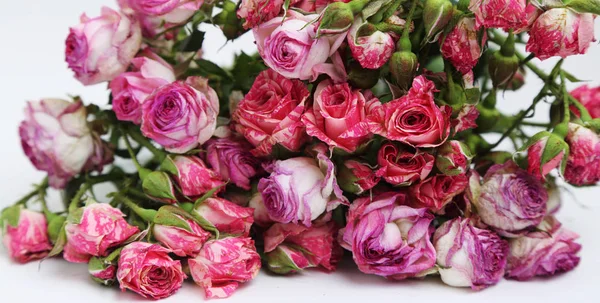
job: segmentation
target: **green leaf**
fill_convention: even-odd
[[[205,32],[201,31],[197,29],[194,29],[192,33],[185,39],[183,40],[179,46],[179,51],[182,52],[196,52],[202,48],[202,46],[205,36]]]
[[[245,94],[249,91],[256,77],[259,73],[267,68],[259,57],[255,56],[250,56],[243,52],[235,58],[234,65],[231,70],[234,80],[234,85],[233,89],[242,90]]]
[[[223,69],[216,64],[210,61],[203,59],[194,60],[198,66],[197,70],[196,70],[198,74],[207,78],[212,79],[216,76],[222,79],[231,80],[231,77],[228,72]]]
[[[215,193],[225,186],[227,184],[222,184],[224,185],[221,185],[212,189],[205,194],[201,197],[197,199],[194,203],[194,209],[196,208],[209,198],[213,197]]]
[[[600,0],[563,0],[567,6],[567,7],[572,9],[580,13],[591,13],[596,15],[600,15]]]

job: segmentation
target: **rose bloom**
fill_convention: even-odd
[[[550,276],[558,273],[570,271],[580,263],[580,257],[576,255],[581,249],[581,245],[574,242],[579,236],[575,233],[562,227],[560,223],[553,217],[547,217],[539,227],[539,231],[530,232],[521,237],[509,241],[510,251],[508,258],[506,277],[511,279],[522,280],[520,281],[528,280],[536,276]]]
[[[527,26],[527,15],[526,10],[527,0],[471,0],[469,8],[476,16],[476,22],[478,27],[495,28],[501,28],[507,31],[511,29],[518,30]]]
[[[381,146],[377,156],[377,160],[380,167],[376,172],[376,176],[381,177],[389,183],[395,185],[406,186],[425,179],[429,175],[433,168],[435,159],[433,155],[425,152],[412,152],[405,148],[390,142],[386,142]]]
[[[448,137],[450,132],[450,121],[451,109],[447,106],[439,107],[435,104],[433,93],[436,91],[434,83],[423,76],[417,76],[413,82],[412,87],[406,95],[398,99],[396,99],[384,104],[380,104],[375,106],[368,118],[369,125],[371,132],[382,136],[390,140],[398,141],[416,147],[436,147],[444,143]]]
[[[243,207],[221,198],[208,198],[197,206],[193,211],[215,226],[218,231],[225,234],[247,237],[249,235],[250,229],[254,221],[253,212],[255,211],[251,208]]]
[[[352,203],[347,214],[347,226],[340,231],[341,238],[339,243],[346,249],[352,251],[353,258],[360,271],[369,274],[373,274],[396,280],[423,276],[430,272],[435,264],[435,251],[430,240],[433,231],[430,225],[434,218],[425,208],[415,209],[405,205],[406,199],[405,194],[388,192],[372,198],[367,197],[359,198]]]
[[[284,0],[242,0],[241,4],[237,12],[237,16],[245,21],[243,25],[244,29],[249,29],[253,28],[278,16],[282,10],[284,2]]]
[[[351,88],[347,83],[335,84],[330,80],[323,80],[317,87],[314,96],[313,108],[308,110],[302,117],[302,121],[305,125],[308,134],[315,137],[329,145],[332,150],[335,147],[349,153],[353,152],[361,145],[370,139],[372,135],[369,131],[368,124],[366,118],[370,107],[378,101],[375,97],[368,102],[360,90]]]
[[[539,224],[546,214],[546,206],[548,198],[548,194],[542,183],[536,177],[519,168],[512,160],[502,164],[497,164],[489,168],[483,179],[483,183],[479,184],[479,176],[473,171],[471,178],[469,191],[471,195],[470,199],[477,209],[478,214],[483,222],[505,237],[514,237]]]
[[[558,56],[565,58],[571,55],[584,54],[587,50],[591,42],[595,41],[594,36],[594,15],[588,13],[580,14],[568,8],[553,8],[540,15],[535,22],[529,32],[530,38],[527,43],[526,50],[535,54],[540,60],[544,60],[554,56]]]
[[[592,118],[600,118],[600,86],[595,87],[591,87],[587,85],[583,85],[572,91],[571,90],[571,95],[581,103],[588,111]],[[576,110],[575,108],[575,112],[579,112]]]
[[[191,198],[199,197],[211,190],[225,185],[225,183],[217,173],[207,168],[204,162],[198,156],[187,156],[179,155],[172,157],[172,161],[178,173],[173,177],[184,195]]]
[[[197,255],[205,242],[211,237],[211,234],[203,229],[198,223],[193,220],[181,217],[180,215],[173,214],[177,224],[172,225],[154,224],[152,229],[154,238],[169,249],[175,254],[182,257],[188,256],[193,257]]]
[[[120,287],[124,292],[127,289],[137,293],[146,298],[161,299],[168,297],[175,293],[181,287],[186,276],[179,260],[173,260],[169,255],[169,250],[159,245],[141,242],[134,242],[124,247],[120,254],[118,265],[117,277]]]
[[[238,187],[248,190],[250,190],[250,179],[260,172],[260,167],[261,161],[254,157],[249,151],[253,148],[250,144],[242,138],[229,137],[227,138],[214,138],[208,141],[205,146],[206,150],[206,159],[208,163],[216,173],[220,175],[223,180],[229,180]]]
[[[368,164],[355,160],[350,159],[345,161],[340,167],[340,171],[337,177],[339,185],[343,190],[357,194],[361,194],[368,190],[370,190],[378,184],[380,180],[373,168]]]
[[[482,52],[482,45],[485,44],[485,38],[480,42],[476,28],[476,23],[474,18],[462,18],[450,33],[445,38],[441,50],[443,57],[451,62],[454,67],[462,74],[466,74],[472,70],[478,62]]]
[[[446,222],[437,229],[433,237],[433,242],[437,256],[437,263],[440,267],[439,273],[444,283],[456,287],[470,287],[476,291],[498,283],[504,274],[509,249],[507,242],[492,231],[475,227],[468,218],[457,218]]]
[[[568,183],[579,186],[586,185],[592,185],[600,180],[600,138],[594,131],[577,124],[569,123],[569,131],[566,140],[570,148],[569,156],[564,174],[564,178]]]
[[[26,263],[30,261],[41,259],[47,256],[52,248],[47,231],[47,220],[43,214],[25,209],[20,209],[17,225],[13,226],[9,223],[5,221],[4,226],[0,226],[3,231],[3,237],[2,241],[8,253],[13,260],[20,263]]]
[[[195,283],[203,287],[207,298],[225,298],[231,296],[236,289],[243,283],[247,282],[255,278],[259,271],[261,266],[261,261],[260,257],[256,251],[253,240],[249,238],[225,238],[210,241],[205,244],[197,257],[188,260],[191,274]]]
[[[468,177],[464,174],[453,176],[437,175],[415,185],[409,187],[409,194],[411,198],[411,206],[419,208],[427,208],[435,213],[442,213],[444,208],[453,200],[453,198],[464,192],[468,185]]]
[[[252,144],[256,147],[251,153],[258,156],[265,156],[270,154],[274,145],[279,144],[290,151],[298,151],[308,139],[304,125],[300,120],[305,110],[305,103],[310,94],[305,85],[300,81],[287,79],[273,70],[269,69],[260,73],[255,80],[249,92],[239,104],[232,117],[235,122],[235,130],[241,134]]]
[[[133,70],[121,74],[111,81],[109,87],[113,97],[112,103],[113,109],[118,119],[122,121],[130,121],[140,125],[142,118],[142,110],[141,105],[150,94],[157,88],[175,81],[175,76],[173,68],[165,61],[149,49],[145,49],[142,53],[144,55],[132,59]]]
[[[111,80],[126,70],[134,56],[139,50],[142,40],[140,25],[133,17],[111,9],[103,6],[101,16],[92,19],[83,14],[80,18],[80,24],[70,29],[70,33],[66,40],[65,56],[69,67],[75,73],[75,77],[84,85],[89,85]]]
[[[216,128],[219,102],[216,92],[208,86],[206,79],[190,78],[185,82],[181,81],[162,86],[156,90],[147,98],[142,107],[142,122],[141,129],[144,135],[160,144],[168,151],[172,153],[184,153],[191,150],[211,138]]]
[[[126,0],[130,8],[134,10],[138,14],[150,16],[159,16],[162,21],[169,23],[181,23],[192,17],[200,8],[204,2],[204,0]]]
[[[140,231],[137,227],[129,225],[124,218],[125,215],[118,209],[103,203],[93,203],[79,209],[76,213],[78,215],[68,219],[65,228],[67,243],[64,252],[64,257],[66,261],[77,263],[87,263],[92,256],[107,256],[111,249],[119,246]]]
[[[364,23],[361,18],[356,18],[353,25],[348,32],[347,39],[352,55],[359,63],[363,68],[374,69],[378,69],[385,65],[391,57],[395,49],[395,42],[391,35],[374,29],[368,32],[370,34],[359,33],[359,29],[363,28]]]

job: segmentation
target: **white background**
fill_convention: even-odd
[[[424,280],[392,282],[379,277],[361,274],[349,259],[343,262],[339,271],[330,275],[315,270],[291,277],[272,276],[263,271],[255,280],[241,288],[227,302],[374,302],[404,302],[416,300],[424,302],[598,302],[597,290],[600,285],[600,243],[598,220],[600,213],[600,188],[570,189],[573,194],[563,194],[564,206],[558,217],[569,228],[580,234],[583,247],[581,252],[582,262],[575,271],[549,279],[538,279],[528,282],[503,281],[498,285],[479,292],[445,286],[435,277]],[[33,100],[43,97],[65,97],[69,94],[82,96],[85,101],[104,105],[107,101],[106,85],[102,84],[86,88],[73,78],[64,61],[64,41],[68,33],[68,27],[76,24],[81,11],[93,16],[98,15],[102,5],[117,7],[111,0],[25,0],[17,1],[1,0],[0,7],[0,122],[2,168],[0,175],[0,208],[10,205],[31,189],[30,184],[41,181],[43,174],[36,171],[21,151],[17,130],[26,100]],[[2,302],[83,302],[87,303],[142,300],[132,292],[122,293],[116,288],[106,289],[97,285],[88,277],[86,265],[73,264],[57,259],[20,265],[11,262],[3,247],[0,251],[0,297]],[[226,65],[231,59],[233,52],[240,49],[253,50],[252,35],[247,35],[239,41],[221,48],[226,41],[214,30],[209,30],[205,44],[206,58]],[[600,79],[600,47],[594,43],[587,56],[570,57],[564,68],[597,85]],[[527,78],[528,86],[517,93],[506,93],[504,100],[499,100],[499,106],[504,112],[513,113],[527,106],[541,86],[541,82],[532,75]],[[190,282],[164,302],[204,301],[203,291]],[[536,119],[543,121],[547,113],[545,105],[539,107]],[[542,65],[548,69],[555,61],[549,60]],[[58,199],[55,192],[52,199],[56,203]],[[600,34],[600,25],[595,30]]]

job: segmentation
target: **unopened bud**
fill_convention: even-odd
[[[439,149],[435,164],[439,171],[448,176],[453,176],[465,173],[467,171],[473,156],[469,148],[465,143],[455,140],[445,142]]]
[[[365,89],[369,89],[376,85],[379,80],[380,73],[380,69],[370,69],[364,68],[357,62],[352,62],[349,67],[348,80],[351,85],[356,88]]]
[[[354,21],[354,14],[351,7],[348,3],[340,2],[335,2],[328,5],[325,9],[322,15],[321,19],[320,24],[317,31],[317,35],[335,34],[339,34],[344,32],[348,30],[352,25]]]
[[[423,9],[423,21],[425,25],[425,36],[428,41],[435,41],[451,19],[453,14],[453,7],[452,3],[448,0],[426,0]]]
[[[418,58],[411,50],[411,44],[408,37],[402,37],[399,42],[399,50],[392,55],[389,65],[393,80],[395,81],[399,88],[406,91],[411,85],[418,66]]]

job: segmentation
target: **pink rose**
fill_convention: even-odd
[[[595,41],[594,36],[594,16],[588,13],[580,14],[568,8],[553,8],[541,14],[537,19],[529,32],[530,37],[526,47],[526,51],[534,53],[541,61],[557,55],[563,58],[571,55],[582,54],[586,52],[591,42]]]
[[[116,276],[117,268],[116,264],[112,264],[111,262],[105,262],[107,260],[94,257],[88,262],[88,271],[93,280],[103,285],[109,286],[113,284],[116,280]]]
[[[233,235],[247,237],[254,220],[253,214],[254,210],[251,208],[242,207],[224,199],[218,198],[208,198],[197,206],[193,211],[215,226],[219,232],[229,235]]]
[[[371,29],[366,32],[362,31],[359,35],[359,29],[362,29],[368,25],[360,18],[356,18],[354,24],[350,29],[347,36],[348,44],[350,48],[352,55],[359,63],[363,68],[374,69],[379,69],[388,62],[395,50],[395,42],[390,34],[379,31],[375,29]]]
[[[360,271],[369,274],[373,274],[396,280],[415,277],[421,277],[432,271],[435,265],[435,251],[430,240],[433,231],[430,225],[435,217],[425,209],[416,209],[403,205],[407,202],[404,194],[388,192],[372,198],[366,197],[357,199],[351,205],[347,217],[347,226],[340,231],[341,239],[341,245],[348,250],[352,251],[353,258]]]
[[[271,226],[274,222],[270,217],[266,208],[263,201],[262,196],[260,192],[255,192],[257,193],[253,194],[247,206],[254,209],[253,215],[254,217],[254,223],[259,226],[267,228],[267,227]]]
[[[194,281],[204,289],[207,298],[225,298],[231,296],[236,289],[243,283],[248,282],[257,276],[261,265],[260,257],[256,251],[253,240],[249,238],[226,238],[224,239],[214,240],[210,241],[205,244],[197,257],[188,260],[190,271]]]
[[[390,140],[399,141],[414,147],[435,147],[444,143],[448,137],[450,132],[450,121],[451,109],[447,106],[439,107],[435,104],[433,94],[436,90],[433,82],[428,80],[423,76],[418,76],[413,80],[412,87],[406,95],[398,99],[396,99],[384,104],[380,104],[375,106],[368,118],[371,132],[378,134]]]
[[[571,90],[571,95],[581,103],[588,111],[592,118],[600,118],[600,86],[595,87],[591,87],[587,85],[583,85],[572,91]],[[575,109],[574,110],[575,112],[579,112]]]
[[[80,24],[70,29],[70,33],[66,40],[66,46],[65,55],[69,68],[73,70],[77,79],[85,85],[89,85],[111,80],[126,70],[140,47],[142,40],[140,25],[134,17],[119,12],[103,6],[100,17],[90,18],[83,14],[80,19]]]
[[[232,115],[232,119],[236,122],[235,128],[239,133],[244,135],[247,140],[257,148],[251,152],[258,156],[265,156],[270,154],[274,145],[279,144],[289,150],[298,151],[308,138],[306,134],[304,125],[300,120],[305,108],[305,103],[310,94],[305,85],[300,81],[287,79],[274,71],[269,69],[260,73],[255,80],[249,92],[239,104],[236,110]]]
[[[510,29],[517,30],[527,26],[527,15],[526,10],[527,0],[471,0],[469,8],[476,16],[477,27],[496,28],[501,28],[507,31]]]
[[[541,132],[531,139],[535,142],[529,146],[527,150],[528,168],[529,173],[543,180],[554,168],[560,168],[562,173],[566,163],[565,155],[569,155],[569,147],[565,141],[555,134],[547,132]]]
[[[182,257],[188,256],[193,257],[197,255],[205,242],[211,237],[210,233],[206,231],[195,221],[176,214],[172,214],[171,220],[170,224],[164,224],[156,223],[153,227],[153,236],[162,244],[169,249],[175,254]]]
[[[451,62],[456,69],[463,74],[466,74],[472,70],[478,62],[482,52],[482,45],[485,44],[485,37],[481,40],[479,39],[474,18],[462,18],[450,33],[445,38],[441,50],[443,57]]]
[[[221,176],[222,180],[229,180],[238,187],[248,190],[250,190],[250,179],[260,172],[260,167],[261,161],[253,156],[250,152],[252,146],[242,138],[229,137],[227,138],[214,138],[208,141],[205,146],[206,150],[206,159],[214,171]]]
[[[19,206],[15,206],[3,210],[0,222],[0,229],[3,230],[3,243],[12,259],[20,263],[26,263],[30,261],[41,259],[47,256],[52,248],[47,231],[47,221],[43,214],[25,209],[23,209]],[[7,217],[9,211],[15,211],[13,219]]]
[[[373,188],[379,183],[380,179],[372,167],[365,163],[355,160],[350,159],[345,161],[340,167],[340,171],[337,177],[339,185],[344,190],[356,194],[361,194]]]
[[[352,0],[291,0],[291,6],[299,9],[305,12],[313,13],[315,12],[319,13],[323,11],[330,3],[341,2],[347,3]]]
[[[121,74],[111,81],[109,86],[112,93],[113,99],[112,103],[113,109],[118,119],[124,121],[130,121],[140,125],[142,118],[142,104],[149,95],[157,88],[175,81],[175,76],[173,68],[161,58],[149,49],[145,49],[142,53],[143,55],[132,60],[133,70]]]
[[[443,213],[443,209],[453,200],[453,198],[464,192],[468,185],[468,177],[464,174],[453,176],[437,175],[408,188],[411,199],[410,205],[417,208],[427,208],[435,213]]]
[[[594,184],[600,180],[600,138],[596,133],[589,129],[577,124],[569,123],[569,131],[566,140],[570,148],[570,151],[565,170],[564,175],[565,180],[571,184],[579,186],[586,185],[590,185]]]
[[[67,240],[68,241],[64,250],[64,257],[66,261],[77,263],[87,263],[92,256],[106,256],[113,248],[118,247],[134,235],[140,231],[137,227],[129,225],[124,218],[125,215],[118,209],[113,207],[108,204],[98,203],[91,203],[84,207],[79,209],[75,214],[69,217],[65,228]]]
[[[452,140],[447,142],[439,148],[436,158],[436,168],[445,175],[452,176],[463,174],[465,174],[469,168],[471,160],[474,156],[467,145],[460,141]]]
[[[315,90],[313,108],[308,110],[302,117],[302,121],[306,126],[306,130],[309,135],[313,136],[326,143],[332,150],[335,146],[349,153],[353,152],[361,145],[370,139],[372,135],[369,131],[368,124],[366,118],[370,106],[375,104],[378,100],[375,98],[367,101],[360,90],[351,88],[347,83],[339,84],[335,84],[330,80],[321,81]]]
[[[376,172],[376,176],[381,177],[389,183],[393,185],[398,185],[405,186],[420,181],[425,180],[433,169],[435,159],[433,155],[425,152],[414,152],[390,142],[386,142],[381,146],[377,156],[377,160],[380,167]]]
[[[187,156],[179,155],[171,158],[173,164],[177,171],[176,175],[173,177],[184,195],[191,198],[197,198],[213,189],[224,185],[225,183],[217,173],[207,168],[203,161],[198,156]]]
[[[120,285],[121,290],[125,291],[127,289],[137,293],[146,298],[161,299],[168,297],[175,293],[181,287],[186,276],[182,270],[181,264],[179,260],[174,260],[168,255],[170,251],[156,244],[140,242],[134,242],[124,247],[121,252],[118,264],[117,279]]]
[[[181,23],[192,17],[200,8],[204,2],[204,0],[127,0],[130,8],[134,10],[138,14],[150,16],[160,16],[160,19],[168,23]]]
[[[155,90],[142,105],[142,122],[141,129],[144,135],[162,145],[168,151],[174,153],[184,153],[191,150],[211,138],[216,128],[219,102],[216,92],[208,86],[206,79],[190,78],[185,83],[180,81],[165,85]]]
[[[282,9],[285,0],[242,0],[241,4],[237,12],[237,16],[245,21],[243,25],[244,29],[249,29],[253,28],[278,16]]]

